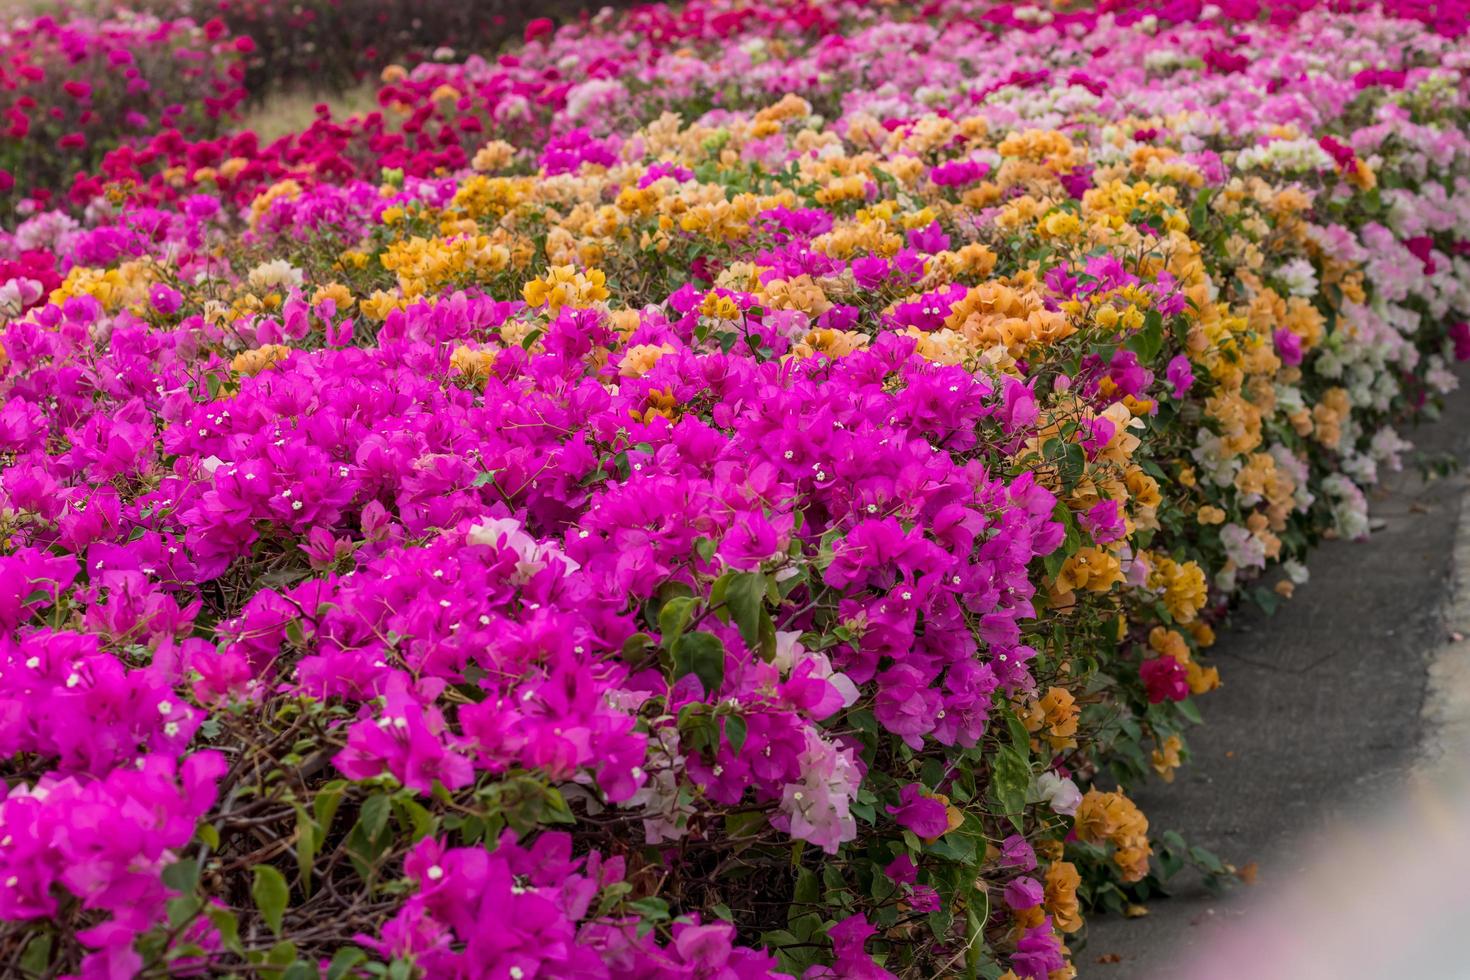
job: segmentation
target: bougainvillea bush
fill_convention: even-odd
[[[188,19],[122,13],[109,17],[25,17],[0,24],[0,187],[0,215],[10,215],[18,200],[44,205],[57,190],[65,190],[76,171],[96,166],[107,152],[131,140],[166,131],[178,138],[207,138],[219,133],[245,95],[243,55],[254,47],[250,38],[231,36],[219,20],[200,26]]]
[[[1463,7],[1118,5],[1081,11],[945,0],[920,10],[860,3],[651,6],[530,37],[518,54],[388,73],[377,119],[331,120],[264,148],[247,134],[115,153],[63,207],[40,207],[1,236],[0,711],[0,960],[29,976],[1072,977],[1088,910],[1138,906],[1187,864],[1222,882],[1233,868],[1148,822],[1128,793],[1187,760],[1186,730],[1221,679],[1207,652],[1232,602],[1289,599],[1314,541],[1367,533],[1366,491],[1410,449],[1395,427],[1437,409],[1470,352],[1470,58]]]

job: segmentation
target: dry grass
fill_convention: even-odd
[[[316,104],[325,103],[331,108],[334,118],[341,119],[349,115],[367,113],[377,108],[376,95],[379,86],[376,80],[370,80],[339,93],[318,91],[303,87],[294,87],[272,92],[246,106],[241,120],[236,128],[243,130],[254,130],[265,143],[306,128],[316,119]]]

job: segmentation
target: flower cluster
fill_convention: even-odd
[[[0,809],[0,954],[37,971],[91,976],[271,969],[342,976],[973,976],[1066,980],[1086,909],[1133,906],[1186,858],[1219,879],[1232,870],[1212,855],[1154,835],[1129,792],[1187,762],[1186,730],[1222,677],[1207,655],[1232,602],[1290,599],[1315,541],[1367,533],[1367,490],[1411,448],[1393,427],[1451,394],[1470,344],[1470,59],[1459,8],[1366,10],[1120,4],[1106,13],[950,0],[916,11],[851,3],[694,3],[533,30],[517,52],[386,73],[378,115],[316,124],[265,148],[248,132],[202,141],[171,134],[114,151],[66,207],[38,208],[0,234],[0,745],[11,787]]]
[[[243,55],[254,48],[250,37],[231,36],[219,20],[200,26],[190,19],[161,19],[151,15],[124,13],[108,19],[37,17],[0,24],[0,120],[5,136],[0,153],[0,213],[44,207],[57,191],[64,191],[74,175],[95,166],[113,148],[132,139],[167,133],[177,141],[215,135],[245,97]]]

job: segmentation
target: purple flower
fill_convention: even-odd
[[[1104,499],[1090,508],[1079,516],[1079,524],[1099,543],[1106,543],[1118,540],[1126,534],[1126,528],[1123,518],[1123,514],[1117,501],[1110,499]]]
[[[913,888],[909,899],[910,906],[917,912],[926,913],[940,911],[940,901],[938,893],[934,886],[920,885]]]
[[[917,668],[907,665],[900,665],[885,671],[881,677],[874,713],[880,724],[899,737],[913,749],[918,750],[923,746],[923,736],[935,728],[937,714],[943,707],[939,693],[931,689]]]
[[[1140,668],[1140,674],[1145,686],[1148,698],[1151,703],[1159,703],[1163,701],[1181,701],[1188,697],[1189,693],[1186,668],[1171,656],[1160,656],[1143,661]]]
[[[1040,925],[1026,931],[1017,944],[1017,948],[1010,961],[1012,968],[1022,980],[1044,980],[1053,971],[1061,969],[1067,964],[1061,952],[1061,944],[1053,929],[1051,917],[1047,916]]]
[[[1300,365],[1303,359],[1302,340],[1300,336],[1288,329],[1282,328],[1274,331],[1273,338],[1277,354],[1285,365],[1292,366]]]
[[[1089,458],[1093,458],[1106,447],[1117,433],[1117,426],[1112,420],[1104,416],[1099,416],[1084,422],[1082,430],[1085,434],[1080,443]]]
[[[1130,350],[1120,349],[1113,354],[1109,364],[1109,376],[1113,383],[1121,394],[1136,397],[1141,396],[1153,379],[1153,374],[1140,364],[1137,354]]]
[[[1033,878],[1027,876],[1014,879],[1008,883],[1003,892],[1003,898],[1009,908],[1016,910],[1032,908],[1040,904],[1044,898],[1044,889],[1040,882]]]
[[[1014,834],[1005,838],[1001,844],[1001,854],[1000,861],[1003,866],[1023,871],[1033,870],[1037,865],[1036,855],[1031,845],[1020,834]]]
[[[1453,343],[1455,359],[1459,361],[1470,360],[1470,322],[1458,321],[1451,324],[1449,328],[1449,336]]]
[[[984,178],[990,170],[989,166],[983,162],[974,160],[951,160],[935,166],[930,172],[930,179],[936,186],[949,187],[964,185]]]
[[[898,883],[912,885],[917,881],[917,870],[912,860],[907,854],[903,854],[891,862],[885,869],[885,873],[893,880]]]
[[[927,227],[910,231],[908,237],[908,242],[911,247],[921,252],[932,253],[943,251],[949,248],[951,242],[950,238],[942,229],[937,219]]]
[[[1180,354],[1172,358],[1168,363],[1165,374],[1167,380],[1173,389],[1172,396],[1177,399],[1183,399],[1194,383],[1195,379],[1190,361],[1186,355]]]
[[[834,962],[831,967],[820,965],[809,967],[803,974],[803,980],[896,980],[893,974],[879,966],[865,951],[866,940],[878,931],[860,914],[854,914],[840,921],[828,929],[828,936],[833,944]]]
[[[860,287],[867,289],[874,289],[881,285],[889,275],[890,267],[888,260],[877,256],[866,256],[853,261],[851,267],[854,278]]]
[[[923,840],[933,840],[943,835],[948,830],[948,816],[945,804],[922,794],[922,787],[916,783],[910,783],[901,789],[899,806],[887,806],[886,810],[902,826],[912,831]]]
[[[1420,260],[1424,275],[1433,276],[1437,270],[1437,265],[1433,257],[1434,242],[1432,236],[1424,235],[1406,239],[1403,243],[1405,247],[1416,258]]]

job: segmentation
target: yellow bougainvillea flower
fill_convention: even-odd
[[[1125,581],[1119,560],[1114,556],[1095,547],[1084,547],[1066,559],[1056,579],[1056,585],[1059,591],[1068,592],[1083,588],[1096,592],[1107,592],[1113,585]]]
[[[626,349],[619,365],[619,375],[626,378],[635,378],[642,377],[666,354],[675,353],[676,348],[666,343],[657,345],[635,345]]]
[[[586,308],[609,298],[610,294],[605,287],[605,274],[599,269],[590,269],[583,273],[568,265],[551,267],[545,276],[532,280],[523,287],[523,297],[528,306],[535,308],[546,306],[553,315],[564,306],[575,308]]]
[[[450,361],[451,369],[463,377],[478,385],[483,385],[488,378],[493,368],[497,354],[496,350],[471,348],[461,344],[453,351]]]
[[[1046,871],[1044,908],[1050,913],[1057,928],[1066,934],[1078,931],[1084,923],[1076,890],[1080,885],[1080,874],[1071,862],[1060,861],[1052,864]]]
[[[1113,859],[1126,883],[1140,881],[1148,872],[1148,859],[1152,851],[1147,837],[1148,821],[1138,807],[1120,791],[1106,793],[1091,788],[1078,805],[1074,818],[1074,829],[1079,839],[1094,844],[1109,842],[1115,846]]]
[[[245,351],[237,355],[231,362],[231,371],[244,376],[253,376],[271,368],[291,354],[291,347],[273,344]]]
[[[1163,590],[1162,598],[1168,611],[1175,621],[1184,624],[1192,622],[1207,601],[1207,587],[1203,569],[1193,560],[1180,563],[1167,556],[1154,556],[1149,581],[1150,588]]]
[[[1178,735],[1169,735],[1151,754],[1151,764],[1156,773],[1166,782],[1173,782],[1175,770],[1181,765],[1181,756],[1182,742]]]

